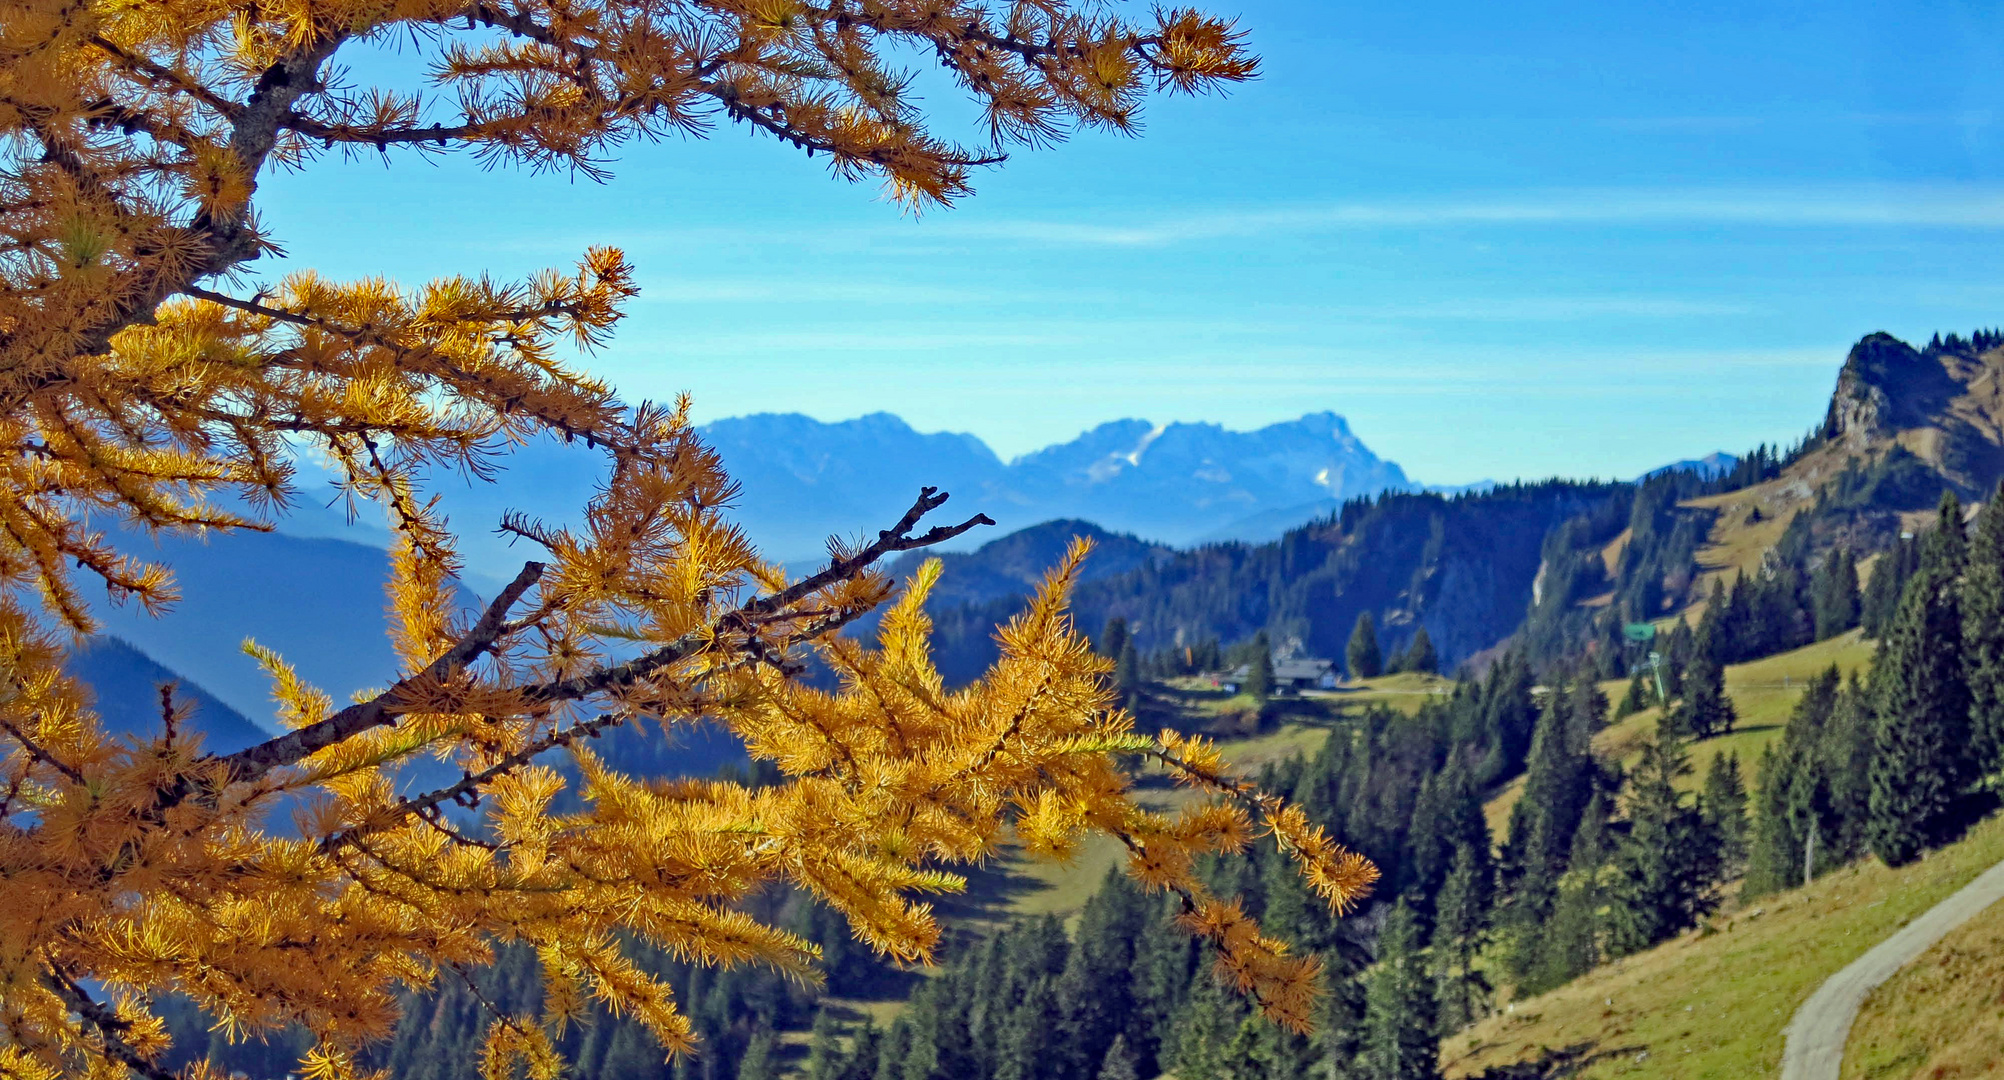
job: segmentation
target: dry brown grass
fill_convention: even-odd
[[[1865,1004],[1847,1045],[1842,1076],[1847,1080],[1889,1080],[1909,1077],[1948,1080],[2004,1076],[2004,903],[1999,903],[1957,929],[1879,988]]]

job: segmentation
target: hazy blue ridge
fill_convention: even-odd
[[[188,708],[183,729],[202,733],[204,750],[226,754],[263,741],[269,734],[199,684],[165,667],[126,640],[113,636],[96,636],[71,651],[66,667],[69,673],[90,686],[99,719],[107,733],[149,739],[160,733],[162,725],[160,686],[174,683],[173,701]]]

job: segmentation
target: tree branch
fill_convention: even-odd
[[[626,687],[662,668],[695,654],[721,632],[753,624],[836,582],[852,578],[887,554],[936,545],[954,538],[979,525],[995,525],[986,514],[979,514],[955,526],[937,526],[916,537],[909,535],[922,517],[946,502],[950,495],[925,486],[914,504],[892,528],[880,531],[877,539],[853,555],[834,559],[822,570],[789,587],[733,609],[704,628],[632,660],[574,677],[525,687],[528,700],[539,703],[576,700],[604,691]],[[823,633],[860,617],[861,611],[842,617],[821,620],[793,638],[804,641],[812,633]]]
[[[531,561],[488,607],[467,634],[418,674],[404,677],[381,694],[348,707],[326,719],[222,758],[229,768],[228,783],[254,780],[275,768],[295,764],[311,754],[376,726],[395,722],[398,708],[418,682],[438,683],[450,679],[494,645],[507,626],[506,612],[540,579],[546,564]]]
[[[330,855],[368,835],[390,828],[413,816],[422,816],[448,803],[455,802],[475,793],[495,779],[525,765],[544,752],[568,745],[580,738],[595,737],[600,730],[622,724],[631,716],[627,714],[606,713],[552,733],[498,760],[478,773],[470,773],[451,785],[417,796],[404,799],[378,819],[327,837],[319,845],[321,853]]]
[[[82,785],[86,782],[79,770],[55,757],[9,720],[0,719],[0,726],[26,750],[31,758],[42,761],[61,773],[74,784]]]
[[[150,1080],[180,1080],[172,1073],[159,1067],[144,1057],[125,1040],[121,1034],[131,1026],[104,1006],[94,1000],[51,961],[41,978],[43,985],[68,1005],[71,1011],[97,1031],[103,1043],[105,1055]]]

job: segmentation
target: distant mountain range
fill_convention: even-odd
[[[701,429],[743,489],[733,514],[768,556],[790,564],[819,559],[830,536],[869,536],[899,516],[923,486],[935,486],[954,495],[940,519],[986,512],[999,526],[964,536],[961,550],[1043,521],[1087,519],[1108,530],[1178,547],[1220,540],[1265,541],[1362,495],[1418,489],[1397,464],[1381,459],[1334,413],[1322,412],[1245,433],[1202,422],[1158,425],[1136,418],[1105,423],[1071,440],[1005,462],[973,434],[921,433],[895,415],[883,412],[835,423],[795,414],[762,414],[718,420]],[[479,589],[487,581],[510,578],[529,553],[490,532],[506,510],[518,510],[561,523],[573,520],[582,495],[603,481],[603,457],[579,445],[538,442],[504,457],[495,484],[447,478],[433,485],[459,533]],[[381,540],[343,532],[337,510],[319,504],[327,496],[308,490],[308,505],[279,527],[296,535],[343,535],[367,544]]]
[[[1335,413],[1323,412],[1244,433],[1213,424],[1177,423],[1161,426],[1136,418],[1105,423],[1069,441],[1004,462],[971,434],[921,434],[886,412],[831,425],[797,415],[762,414],[719,421],[703,429],[744,489],[739,518],[773,552],[789,558],[814,555],[829,533],[873,529],[897,516],[921,484],[938,486],[957,495],[949,513],[987,512],[1005,533],[1052,519],[1087,519],[1110,531],[1177,546],[1214,540],[1267,538],[1324,513],[1346,499],[1415,487],[1399,466],[1376,456]]]
[[[897,518],[924,485],[953,494],[939,520],[986,512],[998,526],[969,533],[949,548],[963,551],[1043,521],[1078,520],[1149,543],[1181,548],[1220,542],[1264,543],[1338,511],[1345,502],[1386,492],[1476,493],[1494,488],[1494,481],[1448,486],[1418,484],[1397,464],[1376,455],[1337,413],[1324,411],[1243,433],[1208,423],[1153,424],[1142,419],[1112,420],[1069,440],[1005,462],[971,433],[921,433],[890,412],[829,423],[798,414],[761,414],[717,420],[700,429],[742,488],[732,514],[769,557],[796,566],[822,559],[829,536],[864,537]],[[574,522],[585,495],[604,480],[604,457],[583,446],[543,440],[499,458],[494,483],[443,476],[431,485],[460,536],[469,587],[486,595],[536,553],[492,531],[505,512],[520,511],[558,524]],[[277,526],[285,534],[314,538],[338,537],[376,548],[389,539],[369,509],[352,525],[327,489],[308,483],[304,498]],[[1664,466],[1715,474],[1737,459],[1717,454]]]

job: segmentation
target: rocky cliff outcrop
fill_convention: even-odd
[[[1853,347],[1840,371],[1821,434],[1848,454],[1875,454],[1894,442],[1905,447],[1970,493],[1986,493],[2004,473],[2004,337],[1982,332],[1973,338],[1937,337],[1920,350],[1882,331],[1863,338]]]

